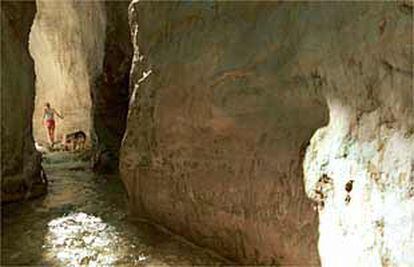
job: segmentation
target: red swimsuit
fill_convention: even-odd
[[[55,128],[55,123],[54,119],[49,119],[44,123],[46,123],[46,127],[49,128]]]
[[[55,128],[54,111],[51,109],[46,107],[44,115],[45,123],[46,127],[49,129]]]

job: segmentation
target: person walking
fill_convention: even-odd
[[[53,148],[54,143],[55,139],[55,129],[56,125],[54,115],[56,114],[59,118],[63,119],[64,117],[60,114],[53,108],[51,107],[50,103],[46,103],[45,105],[43,117],[44,124],[47,132],[47,135],[50,146]]]

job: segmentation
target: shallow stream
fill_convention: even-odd
[[[49,180],[49,191],[47,195],[41,198],[18,203],[9,204],[2,207],[2,239],[1,254],[2,266],[12,265],[85,266],[162,266],[195,265],[220,265],[224,262],[218,257],[198,247],[192,245],[175,236],[143,222],[131,221],[127,215],[126,202],[126,193],[119,178],[114,176],[108,177],[97,176],[90,171],[84,156],[70,153],[55,152],[45,155],[43,164]]]

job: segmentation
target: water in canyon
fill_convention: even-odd
[[[126,195],[121,180],[115,176],[98,176],[92,173],[89,168],[88,155],[80,153],[60,152],[55,152],[44,155],[43,165],[49,181],[48,193],[45,197],[35,200],[5,205],[2,210],[2,265],[17,265],[82,266],[171,266],[196,264],[201,265],[221,265],[223,260],[209,252],[194,246],[174,235],[141,221],[131,221],[126,210]]]

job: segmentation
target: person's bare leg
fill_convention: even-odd
[[[49,143],[51,147],[53,147],[54,141],[54,131],[53,127],[49,127],[48,130]]]
[[[52,144],[50,136],[50,130],[46,125],[45,127],[47,138],[47,140],[50,146]]]
[[[48,131],[48,129],[46,126],[44,127],[46,134],[48,143],[50,143]]]
[[[51,136],[52,146],[54,144],[55,138],[55,128],[53,127],[51,127]]]

